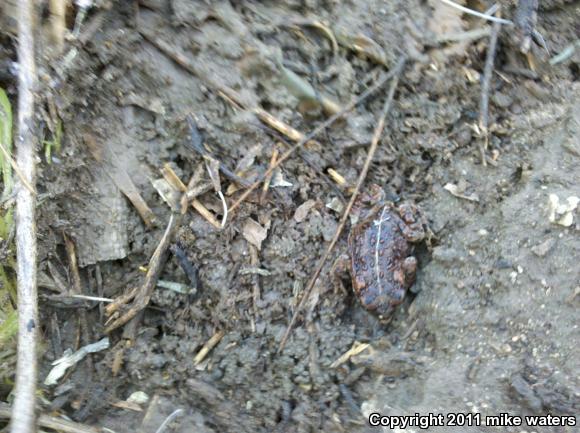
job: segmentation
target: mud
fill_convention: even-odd
[[[307,17],[329,23],[338,36],[364,34],[383,48],[382,60],[389,69],[403,51],[411,56],[400,81],[386,130],[365,185],[380,184],[390,200],[415,202],[421,207],[435,236],[432,247],[419,246],[417,282],[386,326],[360,306],[347,279],[336,285],[328,262],[282,354],[276,351],[315,265],[337,228],[340,214],[326,205],[348,197],[351,191],[330,188],[325,170],[333,167],[352,185],[361,169],[386,90],[379,92],[286,162],[277,176],[287,182],[273,187],[262,205],[256,195],[231,216],[224,230],[216,230],[196,212],[188,211],[175,241],[198,271],[199,285],[187,295],[157,287],[143,316],[128,348],[120,330],[110,334],[112,348],[80,363],[57,387],[43,390],[46,410],[60,411],[74,420],[115,430],[154,432],[175,409],[181,409],[166,431],[185,432],[249,431],[254,432],[377,431],[366,422],[370,412],[397,414],[471,412],[487,415],[577,414],[580,407],[578,306],[580,285],[578,212],[569,228],[549,222],[549,194],[556,194],[562,201],[580,191],[580,96],[578,51],[562,64],[550,67],[546,53],[535,49],[536,71],[522,75],[528,64],[502,31],[490,97],[489,165],[481,165],[478,146],[482,139],[477,130],[480,85],[488,38],[448,45],[433,43],[438,35],[481,27],[483,23],[442,10],[438,1],[344,2],[327,1],[223,2],[141,0],[137,12],[130,2],[119,2],[103,12],[103,22],[49,93],[46,120],[56,111],[65,129],[61,153],[40,165],[40,269],[46,295],[57,276],[69,284],[62,232],[66,232],[77,245],[85,294],[115,298],[143,281],[142,271],[162,235],[171,211],[152,185],[167,162],[186,184],[203,160],[188,147],[187,117],[192,115],[208,149],[231,170],[243,165],[250,180],[268,167],[273,147],[288,148],[251,113],[232,106],[203,80],[178,65],[141,36],[149,33],[178,49],[215,82],[238,91],[248,106],[259,105],[305,134],[326,117],[322,108],[302,103],[280,73],[280,65],[307,80],[317,92],[343,106],[375,81],[383,67],[340,46],[336,52],[325,34],[310,26],[288,26]],[[81,339],[76,311],[44,300],[41,307],[46,326],[41,378],[65,349],[102,339],[106,319],[102,306],[88,303],[89,331]],[[578,38],[579,2],[560,1],[543,4],[537,26],[554,54]],[[110,160],[124,169],[156,216],[157,226],[148,229],[116,185]],[[160,279],[192,285],[177,257],[170,256]],[[138,412],[117,405],[139,390],[154,398]],[[219,330],[225,336],[201,363],[193,362],[200,349]],[[250,218],[267,234],[259,249],[245,231]],[[199,199],[221,218],[223,211],[217,195],[209,191]],[[333,363],[356,344],[368,343],[370,347],[336,367]],[[575,429],[536,427],[536,432],[571,432]],[[347,250],[345,232],[332,258]],[[482,426],[460,431],[486,432],[499,430]],[[87,133],[97,142],[97,150],[87,147]],[[505,2],[505,16],[511,16],[512,2]],[[456,196],[444,186],[454,184]],[[459,431],[449,427],[429,431]]]

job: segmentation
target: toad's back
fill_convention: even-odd
[[[404,236],[401,228],[404,224],[398,213],[389,206],[386,206],[352,228],[349,238],[350,263],[353,288],[365,308],[382,313],[388,312],[396,305],[402,301],[409,282],[404,279],[403,265],[405,260],[411,253],[411,245]]]

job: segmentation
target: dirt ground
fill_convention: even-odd
[[[61,152],[41,162],[39,175],[40,259],[43,329],[42,382],[61,353],[103,339],[107,319],[102,303],[88,302],[82,315],[78,303],[55,302],[55,287],[72,285],[62,234],[70,236],[78,250],[83,294],[114,299],[144,280],[143,270],[161,238],[171,212],[153,185],[166,162],[186,184],[204,160],[191,150],[187,119],[191,115],[206,146],[221,163],[251,180],[268,167],[274,148],[288,149],[253,113],[232,105],[201,79],[173,61],[150,42],[151,35],[183,53],[206,76],[239,92],[247,106],[260,106],[305,134],[327,117],[322,109],[300,102],[280,70],[286,68],[310,83],[315,90],[344,106],[367,88],[404,53],[410,56],[400,80],[385,132],[364,186],[379,184],[390,200],[415,202],[422,209],[435,236],[431,246],[417,245],[419,268],[416,283],[387,326],[361,307],[346,275],[338,286],[332,272],[333,259],[347,250],[343,233],[282,353],[276,351],[312,272],[335,232],[341,213],[337,206],[352,190],[331,185],[326,169],[333,168],[353,186],[362,167],[387,90],[382,89],[282,165],[264,202],[253,194],[218,231],[193,209],[185,215],[160,280],[190,285],[177,251],[198,270],[198,285],[188,295],[157,287],[137,329],[111,332],[109,348],[82,361],[54,386],[42,386],[43,411],[64,414],[76,421],[121,432],[155,432],[173,411],[181,409],[165,432],[358,432],[381,431],[368,425],[368,414],[377,411],[384,415],[449,413],[577,415],[580,408],[580,351],[578,321],[580,295],[580,223],[577,209],[567,227],[550,221],[550,194],[562,202],[580,193],[580,49],[554,67],[547,60],[580,37],[580,2],[572,1],[541,2],[537,26],[551,52],[533,46],[533,68],[517,46],[510,28],[502,27],[490,90],[490,128],[487,166],[482,166],[479,150],[483,137],[477,128],[482,74],[490,38],[447,43],[440,36],[489,26],[430,1],[357,1],[309,0],[208,2],[199,0],[118,2],[91,12],[86,20],[96,28],[66,70],[40,69],[45,85],[52,86],[42,119],[61,119],[64,133]],[[154,213],[158,225],[148,228],[118,188],[120,173],[128,175]],[[578,427],[480,427],[429,428],[438,432],[574,432]],[[379,57],[357,55],[342,45],[362,33],[382,47]],[[138,412],[120,404],[138,390],[152,398]],[[211,190],[198,198],[221,219],[222,203]],[[194,362],[202,346],[219,331],[224,336],[202,362]],[[370,346],[338,366],[332,364],[356,344]],[[314,19],[329,24],[339,43],[335,48]],[[230,205],[239,195],[222,176],[222,188]],[[503,1],[503,17],[513,17],[513,2]],[[492,2],[472,1],[469,6],[485,11]]]

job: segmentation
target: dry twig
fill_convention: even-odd
[[[78,264],[75,245],[71,239],[64,232],[63,234],[65,243],[65,247],[69,261],[70,271],[72,278],[72,292],[78,296],[82,296],[82,284]],[[84,346],[90,344],[91,337],[87,319],[86,308],[78,308],[78,315],[80,322],[80,328]],[[93,366],[91,357],[88,358],[89,367],[89,371],[92,371]]]
[[[260,199],[260,204],[263,204],[265,202],[266,198],[270,185],[272,177],[272,172],[270,175],[265,178]],[[272,166],[275,164],[278,157],[279,152],[277,148],[274,148],[272,152],[270,163],[269,165]]]
[[[207,341],[196,355],[194,359],[194,365],[200,364],[214,347],[217,346],[225,334],[223,330],[218,331]]]
[[[36,213],[36,191],[25,188],[22,181],[17,187],[16,214],[17,279],[18,289],[18,345],[15,396],[11,426],[11,433],[31,433],[36,431],[35,418],[36,388],[38,369],[37,358],[38,318],[37,271]],[[18,57],[19,63],[18,86],[18,131],[16,143],[17,162],[28,184],[34,186],[36,182],[36,143],[34,114],[37,79],[34,46],[35,1],[31,0],[20,0],[18,7]]]
[[[38,424],[42,427],[64,433],[102,433],[106,430],[82,424],[66,420],[61,419],[47,415],[41,414],[38,418]],[[0,401],[0,418],[10,418],[11,414],[10,415],[11,407],[7,404]]]
[[[490,36],[490,40],[486,60],[482,82],[480,103],[479,128],[484,137],[484,142],[479,144],[479,148],[481,157],[482,165],[485,166],[487,165],[486,151],[488,147],[489,133],[488,129],[489,125],[489,96],[491,79],[493,74],[495,57],[497,45],[498,36],[500,29],[500,23],[494,22],[492,26],[492,30]]]
[[[177,50],[173,48],[166,42],[143,30],[139,30],[140,34],[148,41],[164,54],[184,69],[194,75],[227,100],[235,105],[253,112],[263,122],[286,136],[293,141],[298,141],[302,139],[303,134],[276,118],[271,114],[259,107],[249,107],[243,102],[243,98],[233,89],[221,84],[207,75],[202,69]]]
[[[50,0],[49,5],[50,12],[51,34],[53,44],[57,54],[61,53],[64,47],[64,43],[66,30],[66,16],[67,0]]]
[[[330,117],[318,126],[309,134],[281,155],[279,159],[248,188],[229,209],[232,212],[243,203],[243,202],[264,180],[268,176],[297,150],[301,148],[305,144],[316,137],[316,136],[350,111],[356,106],[361,103],[383,86],[388,80],[399,74],[399,64],[396,67],[381,77],[378,81],[345,107],[342,111]]]
[[[308,299],[317,280],[325,264],[340,236],[346,224],[351,209],[355,201],[368,172],[372,160],[377,148],[384,129],[386,117],[390,110],[400,75],[404,67],[406,60],[403,56],[392,71],[393,79],[378,122],[375,128],[368,154],[356,184],[355,189],[344,211],[334,236],[327,248],[324,254],[319,261],[315,270],[305,289],[301,300],[297,307],[282,339],[278,351],[282,351],[297,319],[300,312]]]
[[[181,205],[185,204],[185,209],[187,208],[187,204],[189,201],[186,195],[189,188],[187,187],[175,173],[168,164],[165,164],[161,171],[165,179],[171,186],[184,193],[182,197],[185,202]],[[215,217],[200,201],[195,198],[191,199],[191,206],[204,218],[212,225],[219,230],[221,230],[222,226]]]
[[[123,301],[128,302],[132,297],[136,298],[130,308],[120,317],[116,319],[106,327],[105,332],[109,333],[130,321],[148,305],[155,287],[168,256],[168,250],[174,236],[181,222],[183,215],[177,211],[171,214],[167,227],[161,240],[150,260],[147,273],[144,282],[140,288],[131,290],[130,294],[123,296]],[[119,308],[120,304],[116,302],[108,305],[106,311],[109,313]]]

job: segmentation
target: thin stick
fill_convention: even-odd
[[[105,429],[98,428],[74,422],[42,414],[38,418],[38,424],[45,428],[65,433],[101,433],[105,432]],[[0,402],[0,418],[10,418],[11,416],[10,412],[11,410],[10,406],[6,403]],[[14,413],[12,415],[14,418]]]
[[[165,164],[161,171],[166,181],[171,185],[185,194],[187,193],[188,188],[175,173],[169,164]],[[211,224],[218,229],[222,229],[223,227],[221,223],[217,221],[214,215],[198,200],[195,198],[191,200],[191,206],[203,217]],[[225,214],[227,217],[227,212]]]
[[[158,279],[167,259],[169,247],[180,225],[183,215],[180,213],[172,213],[164,234],[150,260],[147,273],[143,284],[134,295],[134,301],[132,305],[126,313],[109,324],[105,329],[105,333],[109,333],[119,327],[124,325],[140,313],[149,304],[153,291],[157,284]],[[109,311],[114,311],[113,304],[109,304]]]
[[[350,111],[356,106],[365,100],[383,86],[391,78],[399,74],[402,65],[405,60],[400,60],[398,64],[390,71],[379,79],[376,84],[369,88],[353,101],[346,106],[343,110],[329,118],[318,126],[309,134],[285,152],[282,155],[277,161],[248,188],[230,208],[230,212],[233,212],[264,180],[268,176],[297,150],[331,125]]]
[[[272,177],[271,173],[264,181],[262,192],[260,199],[260,204],[264,203],[268,192]],[[271,166],[275,164],[278,156],[279,152],[277,148],[274,148],[271,157],[270,163],[269,165]]]
[[[514,23],[512,21],[496,17],[479,12],[472,9],[467,8],[454,2],[450,0],[439,0],[443,3],[447,5],[457,9],[465,13],[485,19],[492,22],[509,25],[513,25]]]
[[[35,419],[36,387],[38,370],[37,357],[37,346],[39,322],[38,317],[36,222],[36,191],[23,186],[22,180],[17,187],[16,212],[16,231],[18,302],[18,340],[15,396],[11,426],[11,433],[31,433],[36,431]],[[16,141],[17,163],[23,173],[23,177],[29,185],[34,186],[36,182],[36,144],[34,110],[37,75],[35,61],[34,42],[35,5],[33,0],[20,0],[18,7],[18,59],[19,63],[18,86],[18,133]]]
[[[52,36],[52,40],[57,56],[63,51],[66,28],[65,18],[67,5],[67,0],[50,0],[49,5],[51,18],[50,20]]]
[[[479,127],[484,137],[484,142],[479,144],[482,165],[487,167],[487,159],[485,153],[488,146],[489,133],[488,129],[489,125],[489,95],[491,79],[493,74],[495,56],[496,52],[498,36],[500,28],[500,23],[493,23],[490,38],[489,46],[487,52],[486,62],[484,68],[484,72],[482,81],[480,102]]]
[[[279,354],[283,349],[296,321],[299,314],[309,297],[316,282],[325,264],[340,236],[345,226],[352,207],[357,197],[361,187],[366,177],[384,129],[386,117],[390,110],[400,75],[407,59],[403,56],[393,70],[393,79],[378,122],[375,128],[368,154],[356,184],[355,189],[344,211],[334,236],[327,248],[324,254],[319,261],[315,270],[305,289],[301,300],[295,311],[283,337],[278,350]]]
[[[194,365],[200,364],[206,357],[209,353],[221,340],[224,337],[225,333],[223,330],[217,332],[207,341],[196,355],[194,359]]]

